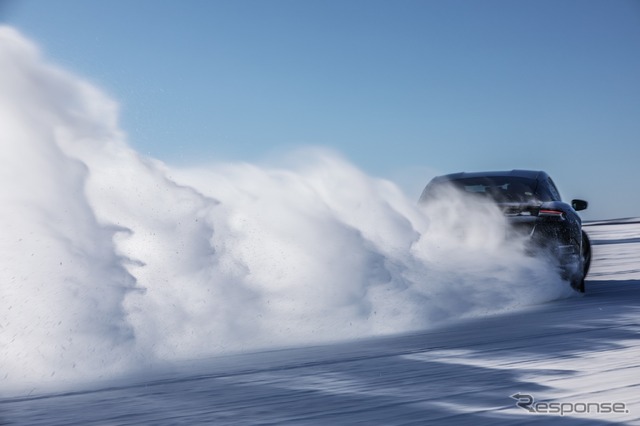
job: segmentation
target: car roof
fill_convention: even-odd
[[[545,172],[541,171],[525,170],[514,169],[509,171],[496,171],[474,172],[462,172],[444,175],[434,178],[434,181],[441,181],[456,180],[468,178],[489,177],[518,177],[536,180],[548,176]]]

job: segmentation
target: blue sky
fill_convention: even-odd
[[[121,104],[121,122],[133,148],[171,164],[190,164],[211,161],[260,161],[301,145],[319,145],[335,149],[369,174],[394,179],[413,197],[434,173],[520,168],[545,169],[555,178],[565,198],[586,197],[592,204],[583,217],[588,219],[640,216],[640,24],[640,0],[548,0],[526,1],[497,0],[397,1],[361,0],[320,1],[174,0],[23,0],[2,2],[1,19],[37,43],[49,59],[97,84]]]

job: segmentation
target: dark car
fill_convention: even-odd
[[[591,246],[588,236],[582,229],[582,220],[576,212],[587,208],[588,202],[574,198],[570,204],[563,202],[556,186],[548,174],[542,171],[513,170],[500,172],[456,173],[434,178],[425,188],[420,198],[420,203],[427,203],[447,192],[442,189],[452,187],[472,196],[495,203],[502,209],[513,231],[525,234],[529,240],[529,252],[534,253],[548,253],[558,260],[563,277],[569,281],[574,289],[581,292],[585,291],[584,281],[590,265],[591,257]]]

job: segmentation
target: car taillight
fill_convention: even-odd
[[[543,217],[564,218],[564,212],[559,210],[545,209],[540,209],[538,215],[538,216]]]

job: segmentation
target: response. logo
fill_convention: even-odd
[[[531,413],[544,414],[558,414],[561,416],[572,414],[625,414],[629,413],[626,404],[622,402],[548,402],[544,401],[540,402],[536,402],[533,396],[529,394],[524,394],[519,392],[510,396],[510,397],[517,400],[516,406]]]

